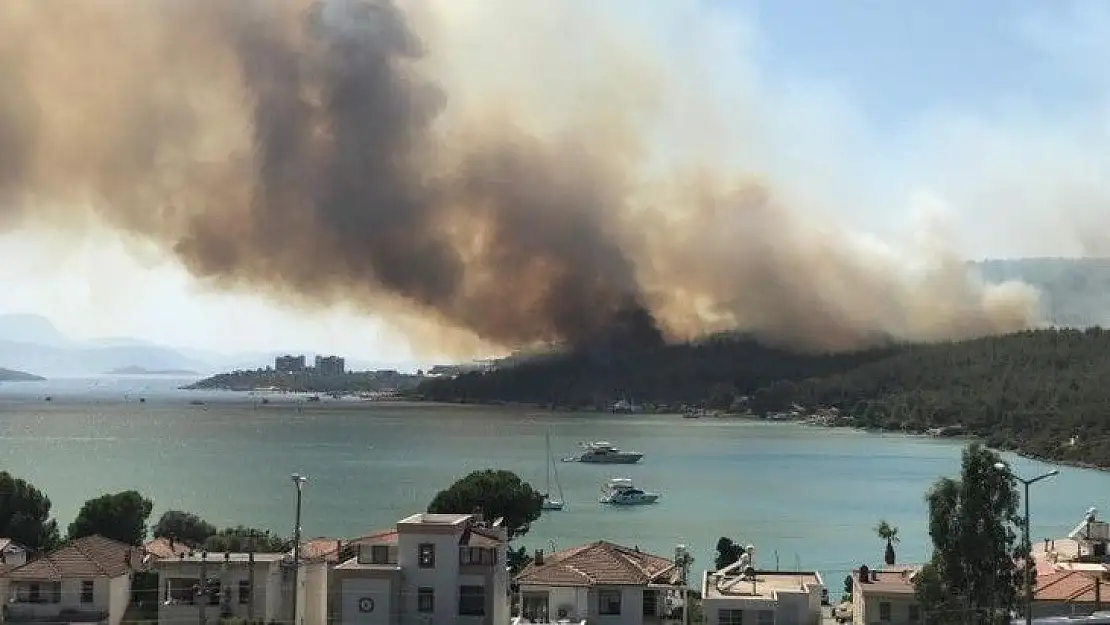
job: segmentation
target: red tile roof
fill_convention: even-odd
[[[180,541],[171,542],[168,538],[159,537],[147,542],[144,546],[145,551],[154,557],[160,559],[175,558],[190,551],[189,547]]]
[[[1093,576],[1077,571],[1057,571],[1044,576],[1038,575],[1034,592],[1034,600],[1041,601],[1083,602],[1092,603],[1096,602],[1095,581]]]
[[[381,530],[375,531],[352,540],[351,543],[355,545],[370,544],[383,544],[396,545],[398,540],[398,533],[394,528],[387,530]]]
[[[641,585],[656,583],[675,584],[681,572],[671,560],[604,541],[594,543],[546,555],[542,566],[531,562],[516,578],[516,583],[550,586]]]
[[[49,554],[3,573],[4,577],[13,580],[38,581],[60,581],[67,578],[81,578],[85,579],[101,577],[115,578],[130,572],[132,560],[135,556],[134,550],[131,546],[100,536],[91,536],[71,541]]]
[[[306,560],[323,560],[329,562],[337,562],[342,547],[346,546],[347,542],[340,539],[323,537],[318,537],[305,542],[301,545],[300,556]]]

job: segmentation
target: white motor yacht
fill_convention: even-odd
[[[617,505],[642,505],[656,503],[661,494],[644,491],[636,487],[630,478],[611,478],[603,488],[599,501],[601,503]]]
[[[643,454],[635,451],[623,451],[607,441],[584,442],[579,444],[585,451],[576,458],[577,462],[601,464],[635,464],[643,458]]]

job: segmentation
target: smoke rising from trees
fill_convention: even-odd
[[[417,343],[467,335],[500,347],[537,342],[649,344],[727,329],[748,330],[770,342],[803,349],[844,350],[888,339],[928,340],[958,338],[1022,329],[1035,321],[1036,294],[1023,284],[981,285],[969,280],[964,264],[940,249],[924,277],[908,278],[896,262],[862,248],[796,204],[799,194],[733,164],[718,124],[727,124],[710,79],[653,54],[633,24],[588,25],[588,3],[526,3],[497,23],[445,16],[449,5],[432,0],[396,4],[383,0],[190,0],[105,0],[89,4],[51,0],[6,0],[0,43],[0,228],[29,226],[79,230],[89,216],[161,246],[199,279],[217,288],[250,290],[300,304],[344,304],[398,319],[416,314],[446,332],[414,337]],[[518,54],[463,71],[451,62],[452,50],[469,39],[472,46],[516,47]],[[560,47],[528,34],[543,15],[572,40]]]

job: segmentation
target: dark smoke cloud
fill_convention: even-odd
[[[408,14],[389,2],[349,0],[315,3],[292,0],[103,0],[83,4],[61,0],[7,0],[0,10],[0,66],[5,86],[0,102],[0,211],[64,229],[76,211],[91,209],[108,223],[161,244],[199,278],[224,288],[246,288],[302,303],[350,303],[372,313],[419,314],[501,346],[543,341],[652,343],[727,328],[742,328],[797,347],[848,349],[890,335],[906,338],[949,338],[1016,329],[1030,324],[1031,298],[1022,289],[984,290],[950,267],[912,285],[841,244],[820,241],[761,183],[729,183],[705,163],[696,173],[668,172],[660,182],[642,179],[643,146],[626,103],[591,102],[565,129],[532,130],[509,102],[490,101],[449,115],[454,94],[424,63],[435,38],[418,36]],[[635,201],[658,186],[649,209]]]

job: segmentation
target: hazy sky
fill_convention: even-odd
[[[746,166],[784,172],[825,199],[821,206],[847,227],[885,242],[912,235],[923,223],[940,224],[948,242],[969,257],[1107,255],[1110,209],[1110,113],[1106,59],[1110,58],[1110,4],[1095,1],[937,0],[922,2],[879,0],[767,0],[763,2],[657,0],[627,5],[641,7],[636,24],[659,32],[671,46],[714,46],[716,67],[706,68],[720,85],[742,85],[743,107],[756,103],[762,139],[738,148]],[[230,351],[301,347],[387,361],[413,360],[403,335],[366,317],[346,311],[299,311],[247,295],[214,293],[196,285],[183,271],[154,251],[92,225],[81,245],[29,229],[0,235],[0,312],[35,312],[49,316],[64,332],[79,338],[128,335],[174,345]]]

